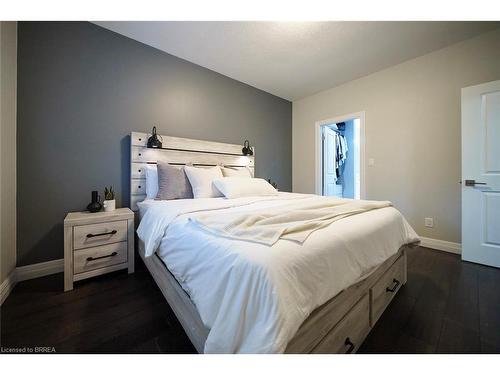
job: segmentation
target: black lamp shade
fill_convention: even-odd
[[[148,138],[147,145],[148,148],[162,148],[162,143],[158,137],[158,136],[155,125],[154,127],[153,125],[152,133],[151,137]]]
[[[244,148],[243,146],[242,151],[243,155],[247,156],[251,156],[253,155],[253,151],[250,145],[248,140],[245,140],[244,143]]]

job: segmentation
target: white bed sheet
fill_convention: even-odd
[[[302,244],[286,240],[280,240],[272,246],[220,237],[203,230],[188,218],[207,213],[203,208],[208,207],[216,214],[215,206],[238,212],[286,204],[288,199],[303,199],[311,196],[302,194],[281,193],[278,197],[266,198],[250,198],[229,200],[220,198],[166,202],[151,201],[141,206],[141,217],[145,217],[138,231],[140,238],[152,243],[152,238],[162,233],[157,253],[194,302],[203,322],[210,330],[205,346],[205,353],[280,353],[284,351],[288,343],[311,312],[346,288],[359,281],[396,252],[402,245],[419,241],[418,236],[400,213],[393,206],[363,213],[345,218],[315,232]],[[163,222],[162,226],[150,225],[156,222]]]

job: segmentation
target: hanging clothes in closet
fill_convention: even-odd
[[[337,180],[342,174],[342,168],[347,158],[348,147],[347,146],[347,142],[344,136],[338,133],[336,133],[336,142],[335,163]]]

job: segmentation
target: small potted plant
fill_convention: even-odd
[[[113,211],[116,209],[115,194],[114,190],[113,189],[111,185],[108,190],[108,187],[105,187],[104,192],[104,203],[103,201],[104,211],[107,212]]]

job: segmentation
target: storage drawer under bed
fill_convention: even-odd
[[[372,327],[380,317],[393,298],[405,281],[405,260],[404,256],[400,256],[396,261],[375,283],[370,290],[370,302],[371,306],[370,321]]]
[[[367,292],[357,303],[311,352],[319,354],[338,353],[343,354],[356,352],[370,330],[369,305],[369,297]]]

